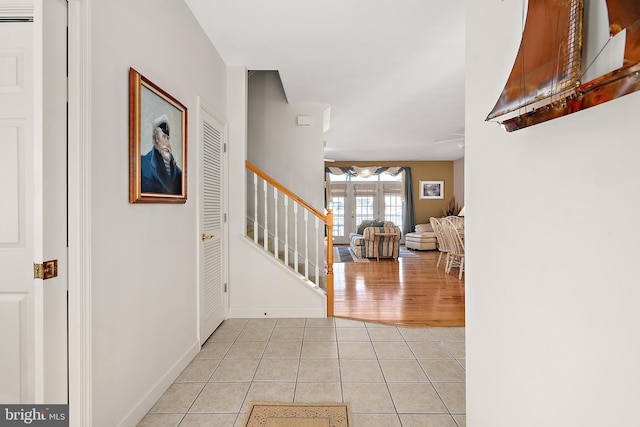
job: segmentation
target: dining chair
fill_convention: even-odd
[[[443,254],[445,254],[445,272],[449,262],[448,248],[444,233],[443,227],[440,220],[434,217],[430,217],[430,223],[435,234],[438,245],[438,248],[440,252],[437,263],[436,268],[438,268],[442,258]]]
[[[448,255],[449,259],[446,270],[445,270],[448,275],[453,267],[459,267],[459,279],[460,281],[464,270],[465,254],[465,250],[464,243],[459,233],[455,223],[451,220],[446,218],[442,221],[442,225],[449,249]]]

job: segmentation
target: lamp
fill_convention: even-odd
[[[465,216],[465,208],[464,205],[458,214],[458,216],[463,217]]]

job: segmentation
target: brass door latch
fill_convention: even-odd
[[[34,279],[42,279],[44,280],[52,278],[57,277],[58,273],[58,260],[50,260],[52,261],[47,261],[41,264],[34,263]]]

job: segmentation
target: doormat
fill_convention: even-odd
[[[251,402],[242,427],[353,427],[348,403],[298,403],[276,402]]]

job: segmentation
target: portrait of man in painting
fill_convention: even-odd
[[[152,141],[152,147],[141,156],[141,193],[149,193],[181,194],[182,185],[182,170],[174,154],[172,145],[171,134],[172,125],[170,123],[167,115],[163,114],[153,120],[149,125],[151,134],[149,139]]]
[[[187,196],[186,186],[187,120],[187,110],[184,105],[133,69],[130,69],[130,203],[185,203]]]

